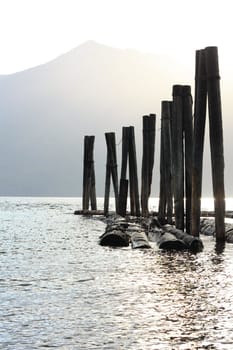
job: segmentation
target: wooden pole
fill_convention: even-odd
[[[97,210],[97,205],[96,194],[96,190],[95,175],[94,162],[93,162],[91,178],[91,185],[90,196],[91,206],[91,210]]]
[[[183,88],[183,119],[185,147],[185,198],[186,206],[185,204],[186,220],[186,232],[189,233],[191,232],[191,211],[192,189],[192,165],[193,143],[193,133],[192,110],[192,102],[191,87],[186,84]]]
[[[165,149],[167,150],[166,165],[167,163],[166,167],[167,197],[167,220],[168,224],[173,224],[173,182],[172,161],[172,122],[171,124],[172,116],[172,101],[168,101],[167,109],[167,113],[168,117],[165,117],[165,141],[166,145]]]
[[[141,190],[141,198],[142,216],[146,217],[149,215],[148,202],[149,197],[151,192],[151,187],[153,170],[154,162],[155,138],[155,126],[156,118],[155,114],[151,114],[148,116],[143,116],[143,148],[142,167]]]
[[[217,47],[207,47],[205,50],[205,55],[207,79],[208,102],[209,118],[210,137],[211,157],[212,169],[213,187],[215,210],[216,241],[225,241],[225,226],[224,222],[225,212],[225,200],[224,177],[224,163],[223,140],[222,114],[221,107],[220,81],[218,58],[218,51]]]
[[[113,156],[111,160],[111,169],[113,185],[115,198],[115,203],[116,213],[118,210],[118,202],[119,196],[118,179],[117,162],[116,143],[115,137],[115,133],[110,133],[111,140],[110,145],[111,149],[111,153]]]
[[[87,188],[87,159],[88,141],[88,136],[85,136],[84,139],[84,148],[83,165],[83,185],[82,202],[82,210],[88,210],[89,202],[89,200],[87,204],[87,194],[86,196]]]
[[[96,205],[95,202],[96,202],[96,198],[94,199],[95,192],[94,187],[95,182],[94,175],[93,151],[94,147],[94,142],[95,136],[85,136],[84,139],[84,151],[83,172],[83,192],[82,203],[83,211],[87,211],[89,208],[89,203],[90,197],[92,200],[92,206]]]
[[[129,182],[126,178],[127,168],[127,164],[129,149],[129,128],[127,127],[123,127],[122,130],[122,158],[121,169],[120,188],[119,192],[118,209],[118,214],[124,217],[126,214],[127,204],[128,188]]]
[[[122,156],[121,173],[121,179],[126,179],[127,165],[128,156],[129,148],[129,128],[127,127],[123,127],[122,130]]]
[[[110,173],[112,176],[113,185],[115,197],[115,201],[116,213],[118,210],[118,182],[117,163],[116,150],[115,133],[105,133],[106,142],[107,146],[107,159],[106,180],[106,204],[105,208],[107,213],[108,209],[109,198],[110,186]]]
[[[163,151],[161,159],[164,165],[164,180],[162,183],[162,187],[160,190],[160,195],[165,204],[161,203],[161,215],[164,210],[164,219],[170,224],[172,224],[173,207],[172,182],[172,148],[171,125],[171,109],[172,101],[162,101],[161,108],[162,113],[161,114],[161,148]],[[165,199],[163,199],[163,191],[165,195]]]
[[[178,229],[184,230],[184,177],[183,144],[183,105],[182,101],[183,91],[183,86],[179,85],[173,85],[173,102],[172,125],[172,129],[173,137],[172,135],[173,145],[173,152],[172,156],[173,160],[173,168],[174,190],[174,200],[175,220],[175,224]]]
[[[201,51],[202,50],[196,50],[195,57],[195,82],[194,103],[194,115],[195,117],[196,110],[197,94],[198,81],[199,79],[198,80],[199,74],[199,59]]]
[[[196,77],[195,82],[196,84],[195,89],[194,118],[194,129],[193,152],[193,158],[192,181],[192,208],[191,231],[193,236],[199,236],[200,226],[201,203],[202,187],[203,154],[204,146],[204,141],[206,118],[207,94],[206,70],[205,61],[205,54],[204,50],[198,50],[196,53]]]
[[[167,202],[166,189],[166,172],[165,157],[166,159],[165,150],[165,131],[164,118],[163,103],[162,101],[161,126],[160,147],[160,185],[159,200],[158,215],[158,219],[161,224],[165,224],[166,222],[166,206]]]
[[[155,146],[156,128],[156,115],[154,114],[150,114],[149,117],[149,141],[150,139],[149,146],[149,187],[148,193],[150,197],[151,191],[152,180],[153,174],[154,160],[155,150]]]
[[[140,216],[140,206],[139,199],[138,180],[137,169],[136,148],[135,142],[134,127],[130,125],[129,130],[129,168],[130,188],[130,199],[131,211],[131,215],[136,216]]]
[[[119,198],[118,205],[118,211],[117,213],[123,217],[125,217],[126,216],[127,206],[128,187],[128,180],[126,179],[121,179],[120,182]]]
[[[111,170],[110,167],[110,157],[108,151],[107,152],[106,170],[105,183],[105,188],[104,205],[104,215],[107,216],[109,209],[109,205],[110,187]]]
[[[148,176],[149,160],[148,145],[149,147],[148,128],[149,130],[148,121],[148,116],[144,114],[143,119],[143,148],[142,165],[141,186],[141,200],[142,216],[146,217],[147,215],[148,217],[148,192],[147,194],[148,188],[148,183],[149,179]]]

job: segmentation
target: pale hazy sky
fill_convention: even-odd
[[[233,62],[232,33],[233,35],[232,0],[152,0],[0,0],[0,74],[8,74],[41,64],[50,60],[88,40],[92,40],[115,47],[124,48],[134,48],[144,52],[153,52],[163,54],[169,54],[182,61],[187,62],[193,60],[195,50],[211,45],[217,45],[221,54],[221,62],[232,71]]]

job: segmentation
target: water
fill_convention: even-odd
[[[205,250],[197,255],[186,253],[169,253],[158,251],[156,247],[150,251],[131,250],[131,248],[115,249],[98,246],[98,236],[104,232],[105,223],[99,219],[74,216],[73,211],[80,208],[80,199],[32,198],[1,198],[0,203],[1,235],[0,250],[0,349],[24,350],[41,349],[120,349],[144,350],[163,349],[233,349],[233,245],[228,244],[220,251],[216,249],[214,239],[203,236]]]

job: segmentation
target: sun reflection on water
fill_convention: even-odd
[[[156,248],[145,251],[134,250],[130,248],[116,249],[98,246],[98,238],[105,228],[105,223],[97,219],[83,218],[72,215],[76,205],[75,200],[28,200],[0,202],[1,229],[0,284],[1,309],[0,314],[0,348],[7,349],[26,350],[57,347],[59,349],[128,349],[136,350],[167,349],[233,349],[233,306],[231,301],[233,288],[232,268],[233,264],[233,245],[216,246],[213,238],[203,237],[204,251],[196,255],[185,252],[162,252]]]

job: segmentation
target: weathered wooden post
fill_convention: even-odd
[[[129,182],[127,178],[126,180],[127,165],[129,149],[129,128],[127,127],[122,127],[122,160],[121,167],[120,188],[119,193],[118,210],[118,214],[122,216],[126,216],[127,202],[128,190]]]
[[[109,205],[110,183],[110,178],[112,174],[112,179],[115,197],[115,201],[116,213],[118,210],[118,180],[117,165],[116,146],[115,137],[115,133],[105,133],[106,142],[107,146],[107,153],[106,174],[105,189],[104,210],[104,211],[105,216],[108,212]]]
[[[141,184],[141,200],[142,216],[148,216],[148,192],[147,194],[148,189],[148,185],[149,177],[148,179],[149,160],[148,143],[149,145],[148,132],[149,127],[148,124],[148,116],[144,114],[143,119],[143,148],[142,163]]]
[[[166,180],[165,157],[166,159],[165,150],[165,134],[163,106],[163,102],[162,102],[161,123],[160,145],[160,185],[159,198],[158,215],[158,219],[160,223],[165,224],[166,222],[166,206],[167,202],[166,189]]]
[[[167,195],[167,220],[168,224],[172,224],[173,222],[173,182],[172,161],[172,101],[169,101],[165,104],[167,105],[165,109],[164,110],[164,121],[165,135],[164,139],[166,154],[165,165],[166,171],[165,171],[167,187],[166,189]]]
[[[195,89],[194,118],[194,129],[193,152],[192,187],[192,210],[191,229],[192,235],[199,236],[200,226],[201,205],[202,185],[203,154],[206,117],[207,95],[206,67],[205,62],[205,50],[198,50],[196,53],[196,66]]]
[[[121,179],[126,179],[127,165],[129,149],[129,128],[127,127],[123,127],[122,130],[122,155],[121,172]]]
[[[94,162],[93,162],[91,178],[91,189],[90,193],[91,209],[93,210],[97,210],[97,205],[96,194],[96,190],[95,175]]]
[[[175,222],[176,228],[184,230],[184,164],[183,157],[184,159],[183,150],[183,89],[183,85],[173,85],[173,101],[172,108],[173,106],[172,117],[172,127],[173,159],[173,178],[174,200]]]
[[[172,222],[173,207],[172,182],[172,146],[171,127],[171,123],[172,101],[162,101],[161,108],[161,143],[160,166],[160,191],[159,208],[159,212],[158,216],[160,221],[164,221],[166,219],[167,222],[171,224]]]
[[[128,182],[126,178],[127,166],[127,161],[129,161],[129,179],[130,201],[130,209],[131,215],[135,216],[140,216],[140,206],[139,199],[138,182],[137,167],[136,150],[134,130],[133,126],[128,127],[122,127],[122,158],[121,175],[120,184],[121,182],[120,197],[119,202],[124,205],[125,209],[120,207],[119,206],[118,213],[121,215],[125,215],[127,198],[128,188]]]
[[[107,216],[109,209],[109,205],[110,187],[111,175],[110,162],[110,158],[107,150],[106,172],[105,179],[105,187],[104,204],[104,215]]]
[[[93,157],[94,143],[95,136],[85,136],[84,139],[84,150],[83,171],[83,187],[82,206],[83,212],[88,211],[89,207],[89,202],[91,198],[91,207],[92,211],[97,209],[96,204],[96,198],[95,181],[94,162]]]
[[[153,169],[154,161],[155,139],[155,128],[156,118],[155,114],[148,115],[143,116],[143,148],[142,167],[141,190],[141,198],[142,216],[146,217],[149,215],[148,202],[149,197],[151,192],[151,188]]]
[[[183,122],[184,138],[185,160],[185,198],[186,206],[185,204],[186,222],[186,232],[189,233],[191,232],[191,212],[192,190],[192,165],[193,143],[193,132],[192,109],[192,102],[191,87],[187,85],[183,85]]]
[[[209,116],[210,138],[211,157],[212,169],[213,189],[215,210],[216,241],[225,241],[225,225],[224,221],[225,215],[225,200],[224,177],[224,164],[223,141],[222,112],[221,108],[220,79],[219,73],[218,52],[217,47],[207,47],[205,50],[205,56],[207,79],[208,104]]]
[[[154,162],[155,148],[156,127],[156,114],[150,114],[149,117],[149,137],[150,141],[149,148],[149,192],[149,197],[151,193],[151,188],[153,173]]]
[[[123,217],[125,217],[126,216],[127,206],[128,187],[128,181],[129,180],[121,178],[123,179],[120,179],[120,187],[119,194],[118,207],[118,211],[117,213]]]
[[[134,127],[130,125],[129,130],[129,168],[130,188],[130,197],[131,211],[131,215],[136,216],[140,216],[140,204],[139,199],[138,180],[137,169],[136,148],[135,142]]]

